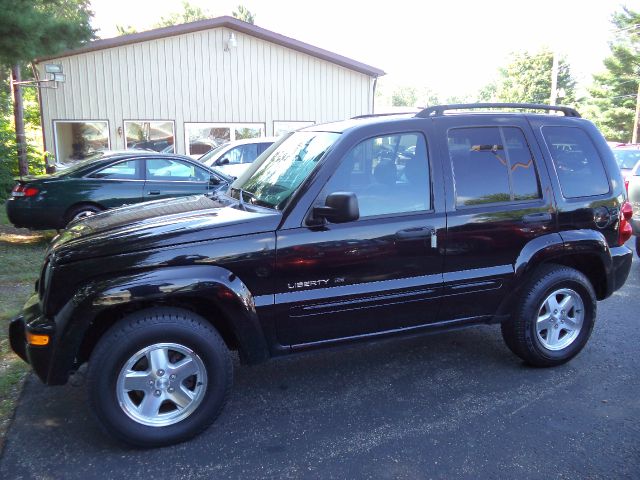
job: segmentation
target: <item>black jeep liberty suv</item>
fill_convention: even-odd
[[[106,430],[119,440],[145,448],[182,441],[206,429],[220,413],[232,384],[231,350],[237,350],[242,363],[255,364],[274,357],[325,346],[389,336],[429,333],[484,323],[499,323],[508,348],[530,365],[548,367],[565,363],[585,348],[596,319],[596,301],[607,298],[627,280],[633,253],[624,245],[631,235],[631,210],[614,156],[596,127],[571,108],[521,104],[474,104],[430,107],[417,114],[368,116],[308,128],[289,134],[272,146],[224,194],[152,202],[110,211],[76,222],[51,242],[34,295],[10,326],[11,348],[31,365],[41,380],[50,385],[64,384],[85,362],[90,407]]]

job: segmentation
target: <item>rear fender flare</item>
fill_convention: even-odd
[[[519,297],[519,293],[531,272],[544,263],[552,263],[557,260],[561,264],[563,258],[575,255],[595,255],[601,263],[608,279],[612,268],[611,254],[605,237],[599,232],[591,230],[570,230],[557,233],[553,233],[537,237],[526,244],[514,264],[514,275],[510,294],[505,297],[498,310],[497,315],[504,316],[511,311],[513,303]],[[613,287],[607,283],[607,291]]]

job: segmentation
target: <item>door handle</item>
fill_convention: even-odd
[[[148,192],[148,195],[159,195],[160,193],[161,192],[157,190],[153,190]]]
[[[437,248],[437,234],[436,229],[432,226],[427,226],[425,227],[419,227],[402,230],[398,231],[395,235],[396,239],[401,240],[426,239],[430,236],[430,244],[431,248]]]
[[[417,227],[396,232],[396,238],[400,240],[421,238],[425,238],[435,233],[435,229],[432,227]]]
[[[521,220],[525,223],[531,223],[548,222],[552,220],[551,214],[546,212],[539,213],[535,213],[524,215]]]

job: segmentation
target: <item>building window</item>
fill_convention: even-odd
[[[54,127],[56,158],[56,162],[64,164],[86,159],[95,153],[102,150],[110,149],[108,121],[54,121]]]
[[[273,121],[273,128],[274,136],[277,137],[296,130],[313,125],[316,122],[310,121]]]
[[[211,150],[226,143],[244,139],[263,137],[265,130],[264,123],[185,123],[186,150],[186,154],[196,158]]]
[[[134,149],[151,150],[164,153],[174,153],[174,125],[173,121],[125,121],[126,149]]]

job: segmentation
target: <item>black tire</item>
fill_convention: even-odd
[[[228,397],[232,382],[232,363],[229,351],[218,332],[203,318],[187,310],[170,307],[143,310],[126,316],[107,332],[99,342],[91,356],[87,373],[87,386],[90,407],[105,430],[119,441],[138,447],[148,448],[178,443],[197,435],[211,425],[219,415]],[[128,361],[145,348],[166,343],[178,344],[194,351],[205,370],[207,380],[199,397],[200,401],[186,418],[167,426],[150,426],[136,420],[121,407],[118,398],[118,379]]]
[[[560,265],[551,264],[541,266],[524,286],[518,302],[514,307],[511,318],[502,323],[501,327],[504,340],[511,351],[530,365],[538,367],[550,367],[560,365],[567,362],[579,353],[585,346],[592,332],[595,320],[597,308],[596,296],[593,287],[585,275],[575,269]],[[559,350],[551,350],[545,346],[538,336],[536,330],[538,314],[544,301],[553,293],[563,289],[569,289],[579,295],[584,307],[584,316],[582,326],[572,343]]]
[[[64,223],[65,227],[74,220],[82,216],[88,216],[93,215],[99,213],[103,211],[103,209],[95,205],[87,204],[80,204],[82,205],[77,205],[69,209],[64,218]]]

